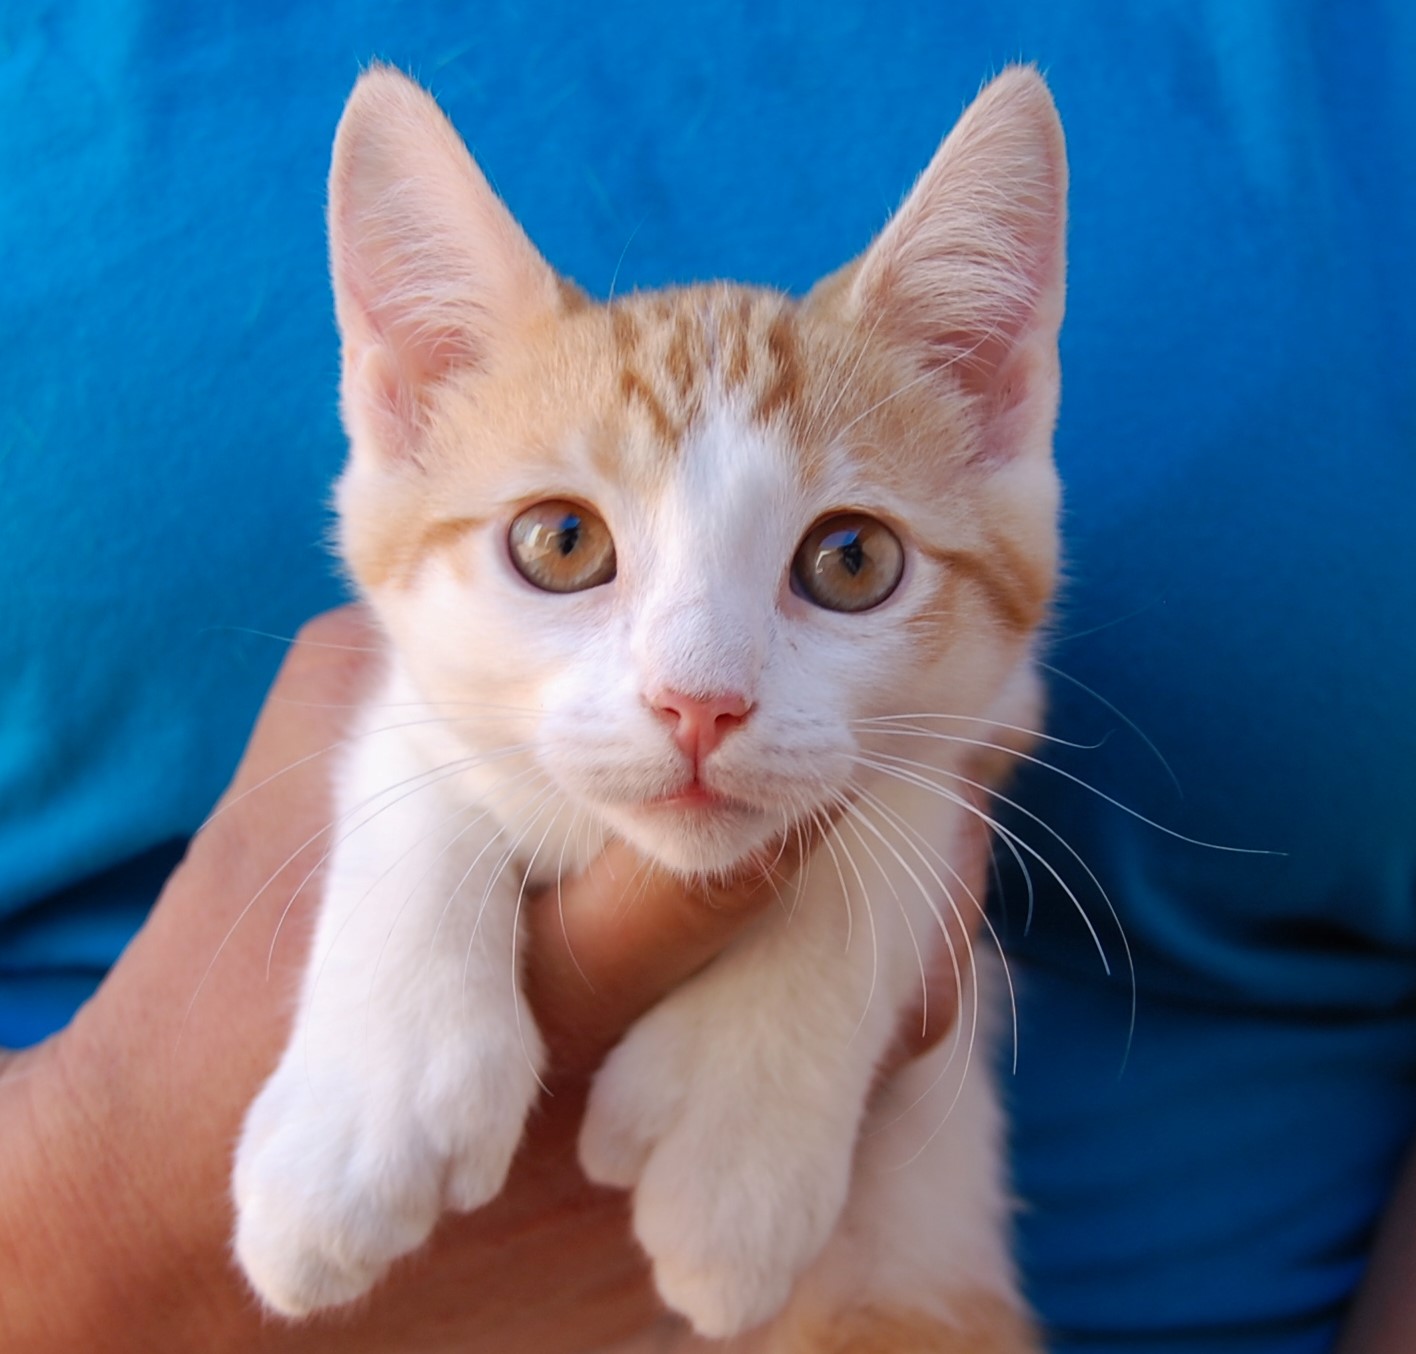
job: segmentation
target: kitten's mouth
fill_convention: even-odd
[[[644,802],[641,807],[648,810],[664,810],[683,813],[701,813],[750,812],[752,806],[718,793],[695,779],[690,784],[671,793]]]
[[[751,852],[765,848],[773,832],[774,816],[760,805],[721,792],[693,777],[667,792],[624,803],[615,816],[621,819],[620,830],[635,846],[677,871],[693,875],[719,877],[741,865]]]

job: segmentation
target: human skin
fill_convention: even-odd
[[[1412,1147],[1383,1219],[1364,1278],[1350,1312],[1336,1354],[1409,1354],[1416,1346],[1416,1146]]]
[[[588,1185],[575,1162],[575,1141],[589,1075],[634,1019],[717,954],[762,907],[774,904],[790,859],[714,891],[693,891],[617,846],[581,876],[528,909],[526,990],[551,1050],[552,1073],[504,1193],[476,1214],[446,1218],[430,1243],[355,1308],[294,1325],[263,1315],[230,1260],[229,1163],[243,1113],[284,1046],[316,902],[328,809],[328,759],[376,664],[377,645],[361,612],[351,608],[322,617],[303,631],[284,664],[220,810],[193,843],[150,917],[101,988],[60,1035],[0,1062],[0,1344],[7,1351],[196,1350],[247,1354],[393,1350],[558,1354],[589,1350],[648,1326],[662,1314],[629,1231],[626,1196]],[[902,1037],[901,1059],[943,1034],[955,1007],[950,965],[939,961],[930,976],[931,1030]],[[965,874],[982,897],[985,850],[979,835]]]

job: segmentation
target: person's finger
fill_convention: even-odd
[[[277,675],[236,772],[219,809],[238,797],[256,798],[255,786],[272,789],[266,799],[303,800],[307,781],[325,790],[331,778],[332,755],[341,745],[384,649],[370,614],[361,606],[350,605],[322,614],[302,627]]]
[[[113,1009],[123,1008],[123,1021],[161,1055],[175,1085],[200,1077],[203,1051],[217,1045],[228,1051],[232,1084],[260,1075],[278,1047],[308,948],[309,920],[320,898],[321,861],[331,842],[331,770],[372,670],[378,644],[365,613],[351,606],[307,624],[286,658],[261,712],[235,778],[106,983],[98,1026],[82,1012],[73,1025],[75,1047],[89,1038],[105,1043]]]
[[[691,884],[650,863],[622,843],[612,843],[583,874],[549,891],[530,911],[527,980],[528,995],[561,1070],[589,1070],[640,1014],[718,955],[766,905],[781,896],[800,860],[800,844],[795,842],[773,859],[752,862],[732,880],[721,884]]]
[[[232,782],[192,845],[190,861],[223,881],[222,896],[250,909],[224,948],[241,950],[261,936],[267,945],[287,938],[296,944],[282,953],[286,964],[299,962],[307,929],[299,921],[320,900],[324,861],[342,829],[334,819],[332,787],[336,768],[341,764],[358,707],[377,669],[381,646],[370,617],[361,607],[349,606],[322,615],[303,626],[271,687]]]
[[[85,1260],[86,1271],[124,1273],[127,1260],[142,1256],[142,1281],[159,1283],[180,1272],[185,1293],[218,1303],[241,1296],[232,1284],[225,1242],[229,1227],[229,1155],[244,1110],[278,1054],[307,948],[308,916],[318,901],[317,877],[299,888],[313,858],[294,849],[329,822],[330,759],[321,750],[339,742],[352,719],[377,645],[361,612],[346,610],[313,622],[293,645],[254,731],[235,784],[168,882],[157,904],[96,993],[46,1046],[46,1064],[31,1096],[34,1131],[60,1179],[54,1194],[105,1201],[102,1242]]]

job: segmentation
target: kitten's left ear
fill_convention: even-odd
[[[458,135],[430,95],[391,67],[375,65],[356,82],[337,131],[329,182],[329,231],[332,279],[343,346],[343,405],[355,457],[370,454],[387,462],[416,457],[427,396],[453,371],[484,366],[520,327],[561,307],[561,284],[487,182]]]
[[[1032,449],[1048,451],[1058,396],[1057,338],[1064,306],[1067,167],[1063,131],[1047,86],[1033,67],[1011,67],[989,84],[965,112],[907,198],[845,282],[854,324],[890,337],[912,351],[919,365],[976,398],[987,458],[1005,459]]]

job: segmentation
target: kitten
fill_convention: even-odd
[[[963,955],[960,1036],[871,1094],[878,1064],[920,991],[922,953],[938,942],[940,908],[975,909],[948,863],[986,747],[1012,744],[1040,718],[1031,650],[1055,582],[1057,489],[1051,457],[1064,268],[1065,148],[1051,97],[1034,70],[1012,68],[983,90],[867,253],[801,299],[720,284],[591,303],[540,259],[429,96],[390,68],[373,68],[358,81],[336,136],[329,225],[351,458],[338,487],[341,553],[390,639],[390,663],[338,776],[339,833],[290,1046],[248,1113],[235,1161],[236,1255],[263,1301],[292,1316],[355,1299],[427,1236],[443,1209],[472,1210],[499,1192],[537,1090],[544,1049],[517,987],[516,934],[522,886],[582,868],[610,835],[684,874],[722,872],[801,826],[814,840],[792,908],[771,908],[731,950],[642,1018],[598,1072],[581,1134],[580,1159],[592,1180],[634,1190],[634,1226],[665,1302],[711,1339],[760,1328],[741,1349],[1034,1350],[1009,1257],[1001,1114],[968,1014],[987,1007],[1002,970]]]

